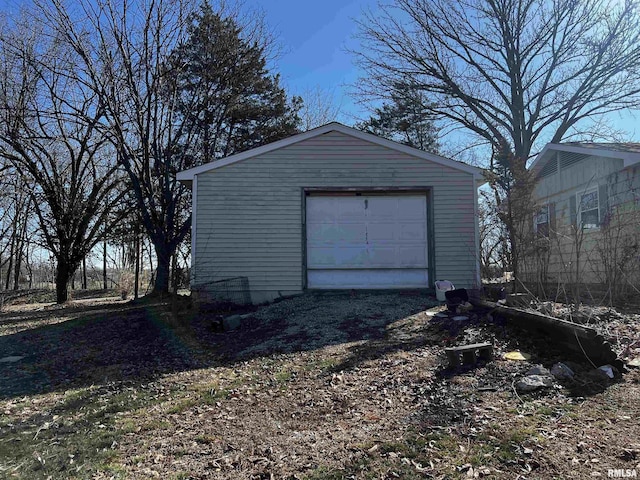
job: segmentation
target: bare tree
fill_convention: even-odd
[[[33,212],[32,200],[28,193],[31,186],[9,165],[5,165],[0,178],[0,270],[6,269],[4,279],[0,284],[0,288],[18,290],[24,272],[23,266],[29,267],[30,263],[28,258],[29,248],[34,231]]]
[[[529,208],[523,215],[517,208],[529,205],[533,180],[528,177],[526,163],[543,142],[556,142],[576,134],[608,113],[639,106],[640,97],[640,9],[637,1],[579,0],[399,0],[391,5],[380,5],[378,11],[366,15],[360,23],[361,51],[355,53],[366,74],[359,83],[362,98],[389,98],[395,85],[414,84],[427,93],[432,101],[429,112],[483,140],[492,150],[490,165],[498,209],[507,226],[516,276],[519,255],[517,241],[519,224],[532,214]]]
[[[191,192],[176,180],[176,173],[201,163],[275,140],[292,133],[298,116],[289,107],[277,76],[269,76],[266,66],[270,36],[260,36],[263,28],[244,28],[232,18],[219,15],[205,2],[199,11],[192,0],[169,0],[120,2],[83,0],[75,3],[83,15],[74,17],[60,0],[51,0],[54,8],[42,10],[50,26],[84,60],[78,76],[100,97],[113,144],[117,147],[119,160],[127,173],[143,226],[154,246],[157,263],[154,293],[168,293],[171,258],[190,230],[189,200]]]
[[[28,192],[39,225],[44,247],[51,251],[56,260],[56,297],[58,304],[68,300],[68,285],[82,260],[99,240],[104,220],[120,196],[108,197],[121,180],[113,149],[109,149],[100,130],[103,111],[96,95],[79,82],[73,81],[69,75],[77,67],[75,55],[56,39],[46,36],[32,24],[19,23],[15,28],[2,32],[0,43],[0,157],[11,163],[17,175],[28,180],[31,186]]]
[[[479,197],[478,213],[479,217],[480,261],[482,278],[494,278],[502,275],[508,263],[508,246],[505,241],[504,224],[500,222],[495,205],[495,198],[486,191],[482,191]]]
[[[299,113],[301,121],[301,130],[306,131],[328,123],[333,121],[337,121],[341,111],[341,104],[336,101],[334,90],[322,88],[320,85],[313,88],[307,88],[301,95],[303,103]]]

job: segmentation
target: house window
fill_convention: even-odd
[[[599,206],[598,189],[593,190],[582,193],[578,193],[578,224],[584,229],[591,229],[598,228],[600,223],[599,214]]]
[[[540,207],[536,213],[534,219],[534,231],[542,236],[549,237],[549,204]]]

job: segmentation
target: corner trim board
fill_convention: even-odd
[[[198,176],[194,175],[193,179],[192,190],[192,203],[191,226],[191,271],[190,278],[192,287],[195,283],[196,265],[195,258],[196,250],[197,228],[197,202],[198,188],[197,190],[198,182]]]

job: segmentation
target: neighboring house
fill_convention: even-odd
[[[250,292],[250,301],[257,303],[312,289],[372,289],[432,287],[435,279],[448,279],[461,288],[479,285],[477,203],[477,186],[483,182],[480,169],[403,145],[336,123],[331,123],[304,133],[178,173],[178,179],[192,188],[192,292],[233,297],[234,290],[245,289]]]
[[[638,206],[640,202],[640,143],[563,143],[547,145],[534,161],[531,167],[537,181],[534,193],[537,211],[532,220],[533,235],[524,269],[526,280],[558,286],[565,284],[579,284],[605,287],[594,289],[594,295],[615,295],[619,289],[637,282],[640,248],[638,241],[640,230],[640,221]]]

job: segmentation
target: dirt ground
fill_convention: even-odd
[[[452,478],[575,478],[608,477],[609,470],[640,473],[640,373],[635,369],[612,381],[593,375],[593,367],[586,359],[572,357],[547,339],[539,339],[498,322],[487,323],[481,318],[457,325],[435,315],[442,309],[432,298],[419,294],[357,294],[297,297],[256,309],[235,332],[217,332],[213,325],[220,312],[197,315],[181,300],[176,320],[169,304],[158,301],[124,302],[115,298],[77,301],[63,308],[48,304],[17,304],[0,313],[0,358],[24,356],[19,361],[0,363],[0,478],[333,479]],[[570,362],[578,380],[529,394],[517,393],[513,385],[535,363],[549,367],[558,361]],[[596,320],[621,352],[636,354],[640,328],[637,315],[600,312]],[[447,368],[444,346],[491,340],[495,348],[495,360],[471,369],[453,371]],[[531,361],[506,361],[501,354],[517,349],[532,354]]]

